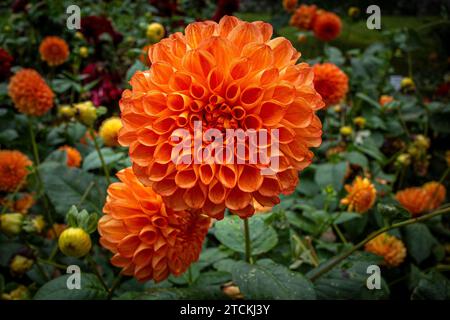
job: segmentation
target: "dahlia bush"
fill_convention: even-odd
[[[52,4],[16,1],[0,13],[0,288],[0,300],[29,299],[242,299],[450,299],[448,269],[450,263],[448,194],[450,170],[449,123],[450,53],[446,47],[448,18],[430,10],[434,23],[414,17],[407,27],[398,28],[395,21],[411,21],[394,14],[405,9],[401,3],[382,8],[383,32],[367,29],[365,6],[350,6],[343,2],[259,1],[133,1],[122,7],[116,0],[102,6],[83,0],[79,29],[69,30],[64,19],[69,0]],[[371,291],[367,283],[374,266],[379,270],[380,289]],[[79,275],[82,287],[74,290],[67,284]]]

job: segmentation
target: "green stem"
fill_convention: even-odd
[[[80,206],[84,201],[87,197],[94,186],[96,184],[93,182],[91,182],[86,190],[83,194],[80,200],[77,205],[78,206]]]
[[[251,254],[251,243],[249,227],[248,218],[244,219],[243,218],[244,225],[244,229],[245,247],[245,256],[246,262],[252,264],[253,262]]]
[[[51,228],[57,238],[57,233],[54,226],[54,221],[50,211],[50,206],[47,197],[45,193],[44,186],[40,174],[39,170],[40,162],[37,144],[35,134],[33,129],[33,125],[31,117],[28,117],[28,122],[30,135],[32,146],[35,163],[34,164],[34,168],[37,181],[40,192],[39,192],[42,196],[45,209],[45,214],[49,223],[51,224]]]
[[[344,253],[330,260],[316,270],[313,270],[307,277],[312,281],[314,281],[329,271],[356,251],[364,246],[368,242],[379,235],[390,230],[430,219],[436,216],[450,212],[450,208],[445,208],[433,212],[419,217],[406,220],[380,229],[374,232],[369,235],[363,240]]]
[[[88,254],[87,256],[86,254],[86,259],[90,265],[91,268],[94,273],[101,283],[102,285],[108,293],[110,291],[107,285],[102,277],[99,272],[97,268],[97,266],[95,262],[90,254]]]
[[[47,260],[40,258],[38,258],[37,261],[44,264],[50,265],[63,270],[67,270],[67,266],[62,264],[57,263],[53,261]]]
[[[121,282],[122,278],[122,274],[119,274],[116,278],[112,285],[111,289],[109,290],[108,299],[109,301],[112,297],[114,292],[119,286]]]
[[[342,243],[346,244],[348,243],[345,237],[341,231],[337,224],[333,223],[332,226],[336,232]]]
[[[89,127],[89,132],[93,139],[95,147],[100,159],[104,172],[108,185],[112,184],[111,183],[109,172],[108,168],[102,154],[96,138],[95,135],[94,131],[92,127]]]

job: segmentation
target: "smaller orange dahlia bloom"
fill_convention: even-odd
[[[395,99],[391,96],[387,95],[383,95],[381,96],[380,96],[379,100],[379,104],[382,106],[388,105],[387,104],[392,102]]]
[[[8,94],[12,99],[16,108],[17,108],[19,112],[29,115],[36,116],[40,116],[44,114],[53,107],[53,102],[54,94],[51,89],[37,71],[30,69],[22,69],[11,78],[8,87]]]
[[[438,182],[434,181],[424,184],[422,188],[429,194],[430,198],[430,202],[428,208],[429,210],[433,210],[439,207],[444,201],[446,197],[446,189],[444,185]]]
[[[0,150],[0,191],[13,192],[18,189],[25,183],[28,173],[27,167],[31,166],[32,164],[31,160],[24,154],[19,151],[13,150]]]
[[[79,167],[81,163],[82,158],[80,152],[76,149],[72,147],[66,145],[61,147],[58,149],[66,152],[67,158],[67,166],[72,167]]]
[[[396,200],[407,210],[410,212],[413,217],[417,216],[428,210],[429,205],[431,202],[431,197],[429,193],[425,189],[418,187],[413,187],[411,188],[407,188],[403,190],[397,192],[395,196]]]
[[[336,14],[329,12],[324,12],[319,14],[314,18],[313,29],[315,36],[319,39],[323,41],[332,41],[340,35],[342,27],[342,23],[340,18]]]
[[[100,241],[101,245],[111,251],[114,255],[111,260],[112,265],[122,268],[122,274],[136,277],[140,281],[146,281],[152,279],[156,282],[164,280],[171,274],[177,276],[186,271],[190,264],[198,259],[211,219],[197,211],[174,211],[166,207],[161,197],[154,192],[151,187],[142,186],[130,167],[120,171],[117,175],[121,182],[114,183],[109,186],[107,199],[103,211],[105,215],[99,220],[98,229],[101,236]]]
[[[365,250],[379,256],[382,256],[387,266],[391,267],[395,267],[401,264],[404,260],[406,256],[406,249],[402,241],[393,236],[386,233],[383,233],[366,243]]]
[[[65,40],[59,37],[53,36],[49,36],[44,38],[39,47],[40,55],[42,60],[46,61],[49,66],[57,66],[63,64],[68,59],[69,55],[69,48]]]
[[[7,199],[0,199],[0,205],[5,206],[7,207],[10,212],[14,212],[18,213],[27,214],[28,210],[34,205],[35,201],[33,195],[29,193],[25,193],[18,198],[20,199],[15,200],[15,201]]]
[[[348,205],[348,209],[350,212],[355,211],[359,213],[363,213],[367,211],[372,208],[375,202],[377,193],[374,186],[369,179],[357,176],[351,185],[345,185],[345,188],[348,193],[346,197],[341,200],[341,204]]]
[[[340,102],[344,98],[347,93],[349,88],[348,81],[348,77],[340,68],[335,65],[331,63],[315,64],[313,68],[314,74],[314,86],[317,91],[322,97],[327,106],[335,104]]]
[[[317,6],[313,5],[305,5],[303,4],[299,7],[298,7],[292,16],[290,20],[290,25],[296,27],[300,29],[309,30],[313,27],[313,22],[316,16],[317,10]]]
[[[282,5],[283,3],[283,8],[288,12],[293,12],[297,6],[298,0],[283,0]]]

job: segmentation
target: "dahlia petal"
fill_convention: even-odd
[[[238,187],[231,189],[226,199],[225,200],[225,204],[229,209],[234,210],[238,210],[246,208],[250,202],[251,202],[252,198],[250,193],[241,191]]]

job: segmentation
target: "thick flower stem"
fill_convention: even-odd
[[[92,125],[90,128],[89,126],[89,132],[91,136],[93,139],[96,150],[98,154],[104,171],[105,177],[109,186],[111,183],[109,172],[108,168],[102,154],[96,138],[95,135]]]
[[[40,162],[36,139],[33,128],[33,125],[31,117],[28,117],[28,122],[30,135],[35,163],[34,164],[34,170],[39,189],[42,196],[45,210],[45,214],[49,223],[51,224],[51,228],[56,238],[57,237],[57,233],[55,229],[54,224],[53,218],[50,211],[50,207],[48,201],[46,193],[45,195],[44,185],[41,178],[39,170]]]
[[[410,219],[384,227],[374,232],[369,235],[363,240],[344,253],[330,260],[318,268],[314,270],[308,274],[308,278],[312,281],[314,281],[325,274],[356,251],[364,246],[368,242],[379,235],[390,230],[423,221],[427,220],[439,215],[443,214],[450,213],[450,208],[444,208],[419,217]]]
[[[248,218],[244,219],[243,220],[244,224],[244,228],[245,248],[245,256],[246,262],[252,264],[253,262],[252,256],[251,253],[251,243],[249,225]]]

